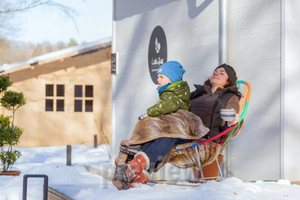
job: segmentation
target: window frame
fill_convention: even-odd
[[[83,85],[76,84],[78,85],[74,85],[74,112],[78,113],[89,112],[94,112],[94,85],[87,85],[81,84]],[[75,103],[80,101],[81,103],[81,110],[79,109],[77,109],[78,103]],[[81,97],[77,92],[79,87],[80,89],[81,87]],[[77,91],[76,89],[77,87]]]
[[[65,84],[45,84],[45,109],[44,107],[45,112],[64,112],[65,110]],[[49,106],[50,104],[50,108],[49,110]],[[49,91],[50,88],[50,93]],[[53,103],[50,103],[51,102]]]

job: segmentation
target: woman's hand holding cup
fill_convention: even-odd
[[[234,124],[235,124],[239,121],[240,115],[237,113],[236,112],[235,118],[231,121],[228,122],[233,125]]]

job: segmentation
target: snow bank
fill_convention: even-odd
[[[246,182],[234,177],[228,178],[221,182],[211,181],[201,185],[181,186],[176,185],[158,184],[153,186],[145,185],[139,185],[135,188],[124,191],[119,191],[112,185],[111,181],[105,179],[97,175],[91,174],[83,166],[87,164],[112,171],[113,169],[109,161],[109,145],[102,145],[97,148],[91,146],[77,145],[72,147],[72,166],[66,166],[66,147],[49,147],[27,148],[17,148],[22,152],[22,156],[15,165],[15,168],[22,171],[21,175],[17,177],[0,176],[0,200],[22,200],[22,186],[24,174],[46,174],[49,178],[49,186],[66,194],[70,197],[76,200],[123,199],[137,199],[142,200],[153,199],[157,200],[164,199],[180,200],[185,199],[228,200],[299,200],[300,198],[300,186],[291,184],[289,180],[280,180],[277,182],[268,182],[258,181],[254,183]],[[43,179],[28,178],[28,192],[27,199],[34,200],[38,200],[42,199],[42,191]]]

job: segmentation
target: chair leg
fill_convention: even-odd
[[[220,165],[218,161],[218,157],[217,156],[216,161],[218,168],[219,172],[221,179],[220,177],[221,181],[223,180],[223,176],[222,171]]]
[[[204,177],[201,163],[199,153],[197,147],[194,147],[195,152],[196,152],[197,166],[197,167],[200,171],[203,183],[205,183],[205,181]]]

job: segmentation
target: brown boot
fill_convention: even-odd
[[[144,170],[148,170],[150,162],[148,157],[144,152],[140,152],[135,155],[134,159],[130,161],[126,164],[122,164],[116,167],[117,179],[119,182],[124,183],[129,183],[134,179]]]

